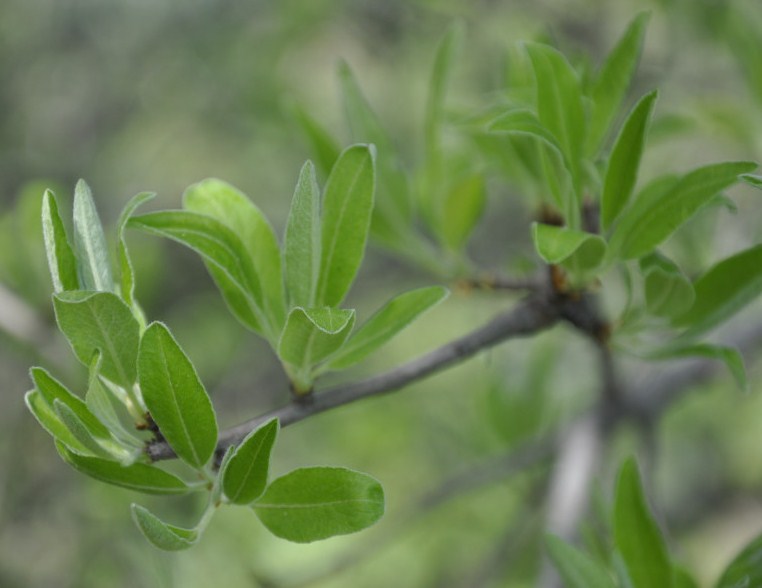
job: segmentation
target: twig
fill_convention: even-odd
[[[543,281],[541,277],[537,276],[516,278],[512,277],[500,276],[492,274],[485,274],[485,275],[459,280],[456,284],[457,288],[465,290],[473,289],[482,290],[515,291],[524,292],[533,292],[542,289],[543,285]]]

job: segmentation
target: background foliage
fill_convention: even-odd
[[[221,177],[246,191],[282,233],[296,176],[303,161],[312,155],[295,121],[295,108],[303,108],[348,144],[340,96],[339,60],[347,61],[408,166],[422,164],[425,93],[436,46],[453,19],[462,19],[465,36],[445,107],[456,115],[482,105],[512,73],[505,64],[517,41],[549,40],[574,59],[599,61],[638,10],[652,10],[642,63],[626,104],[653,88],[660,88],[658,113],[642,166],[646,176],[723,160],[762,159],[762,78],[754,61],[762,45],[762,24],[753,0],[722,2],[680,0],[539,2],[355,2],[301,1],[236,3],[206,0],[158,4],[140,0],[111,6],[91,1],[9,0],[0,7],[0,286],[32,303],[18,311],[5,299],[0,368],[0,584],[4,586],[203,586],[213,581],[234,586],[295,584],[325,574],[320,586],[382,586],[533,585],[541,521],[526,507],[539,483],[530,475],[511,476],[467,492],[446,481],[476,465],[505,455],[522,440],[570,419],[593,400],[596,386],[588,348],[560,328],[529,343],[509,343],[403,394],[368,401],[310,419],[283,433],[276,449],[276,475],[313,463],[337,464],[369,472],[385,483],[387,517],[362,535],[303,546],[274,539],[254,520],[223,512],[191,553],[159,554],[141,539],[124,507],[133,495],[72,474],[51,449],[49,439],[22,406],[31,362],[53,368],[70,383],[86,384],[87,371],[73,362],[61,336],[55,333],[39,221],[41,187],[55,187],[64,208],[78,176],[89,179],[105,223],[114,226],[122,204],[135,192],[157,191],[157,207],[175,208],[185,187],[207,176]],[[749,396],[741,396],[728,376],[706,383],[671,409],[653,432],[652,468],[658,515],[670,531],[671,550],[705,583],[711,582],[736,551],[762,529],[759,389],[751,363]],[[287,385],[269,349],[231,320],[198,258],[167,242],[130,234],[139,297],[149,316],[165,319],[195,363],[225,426],[284,401]],[[517,186],[489,176],[484,216],[468,249],[481,265],[508,273],[527,266],[533,257],[526,197]],[[507,305],[503,296],[459,291],[354,374],[377,372],[456,336]],[[697,217],[672,245],[689,271],[696,271],[759,240],[758,192],[734,190],[739,213]],[[363,319],[398,291],[440,280],[372,246],[349,300]],[[600,471],[601,509],[608,509],[616,466],[635,445],[632,437],[620,435]],[[148,507],[179,521],[197,509],[190,501],[171,513],[158,497]],[[632,360],[623,366],[626,379],[638,380],[644,366]],[[758,308],[750,308],[726,330],[760,319]],[[445,233],[458,242],[456,226]]]

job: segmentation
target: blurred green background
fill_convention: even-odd
[[[644,164],[648,175],[725,159],[762,159],[762,11],[757,0],[470,0],[379,0],[186,1],[4,0],[0,5],[0,429],[0,585],[4,587],[123,587],[282,586],[369,587],[532,586],[539,567],[538,543],[543,523],[532,502],[542,485],[534,473],[504,478],[465,492],[448,482],[453,476],[506,455],[524,437],[538,434],[587,407],[596,391],[591,349],[561,328],[527,342],[510,343],[401,393],[343,408],[287,429],[275,451],[275,474],[308,464],[341,465],[369,472],[385,484],[388,515],[368,532],[312,545],[292,545],[268,535],[254,518],[233,511],[220,513],[198,547],[180,554],[157,553],[130,522],[128,505],[136,495],[88,480],[62,464],[49,438],[23,407],[29,365],[42,364],[75,389],[87,379],[55,329],[38,218],[42,190],[53,187],[66,210],[77,177],[90,183],[105,224],[112,225],[126,200],[138,191],[158,191],[157,208],[178,208],[183,188],[209,175],[226,179],[251,196],[281,234],[299,167],[312,154],[292,116],[295,103],[348,143],[336,73],[339,60],[347,60],[409,167],[420,163],[425,94],[436,45],[454,19],[464,22],[466,34],[448,99],[452,111],[479,110],[500,90],[506,77],[506,56],[521,40],[550,40],[574,60],[598,62],[638,10],[652,10],[642,63],[628,102],[655,86],[661,89],[657,123]],[[655,433],[654,479],[660,512],[680,559],[707,585],[739,547],[762,529],[762,402],[751,365],[752,393],[742,397],[726,376],[698,390],[668,413]],[[133,233],[129,238],[138,277],[137,293],[149,318],[167,321],[195,362],[226,426],[288,401],[286,382],[270,350],[231,319],[198,258],[178,246]],[[381,371],[459,335],[511,304],[512,297],[458,291],[346,379]],[[488,209],[471,245],[473,257],[489,270],[506,271],[529,252],[528,218],[521,196],[496,178],[490,182]],[[734,191],[740,212],[708,224],[700,218],[678,244],[696,258],[699,267],[760,239],[759,195]],[[363,318],[395,292],[439,281],[372,244],[350,300]],[[200,505],[152,499],[148,506],[182,525]],[[619,438],[600,477],[602,495],[609,496],[611,465],[634,444]],[[761,318],[758,305],[728,327]]]

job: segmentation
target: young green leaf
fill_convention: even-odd
[[[198,530],[181,528],[164,522],[145,508],[137,504],[133,503],[131,507],[133,520],[148,541],[156,547],[165,551],[178,551],[187,549],[193,546],[198,540]]]
[[[644,190],[622,214],[611,238],[611,248],[624,259],[636,259],[648,253],[665,240],[720,192],[737,182],[739,175],[753,170],[758,166],[751,162],[727,162],[704,166],[690,172],[671,185],[665,182],[658,190],[652,188],[648,192]]]
[[[291,109],[294,118],[300,127],[309,144],[317,166],[322,178],[327,178],[340,153],[340,147],[336,141],[325,128],[324,128],[300,106],[294,104]]]
[[[90,188],[83,180],[79,180],[75,188],[73,209],[74,229],[74,247],[78,264],[79,276],[83,289],[95,291],[114,291],[114,285],[103,227],[97,213]]]
[[[63,423],[43,397],[38,390],[29,390],[25,396],[25,404],[29,410],[38,422],[54,439],[59,441],[76,452],[85,454],[90,452],[71,432],[67,426]]]
[[[606,243],[597,235],[564,227],[558,227],[541,223],[533,223],[532,228],[533,241],[537,252],[544,261],[550,264],[557,264],[569,261],[574,257],[575,265],[579,270],[588,270],[597,267],[604,258],[606,251]]]
[[[266,489],[271,451],[277,437],[279,426],[277,419],[273,419],[247,436],[236,449],[226,465],[223,476],[223,490],[229,501],[234,504],[249,504],[261,496]]]
[[[608,229],[627,205],[635,185],[650,119],[658,93],[654,91],[642,97],[632,110],[625,121],[615,143],[607,166],[601,201],[601,227],[604,231]]]
[[[564,581],[567,588],[615,588],[615,584],[605,569],[596,561],[586,554],[555,536],[547,535],[545,541],[547,551]]]
[[[749,588],[762,585],[762,565],[759,564],[762,560],[762,534],[753,539],[732,561],[725,569],[716,584],[715,588]]]
[[[138,207],[155,197],[155,193],[144,192],[138,194],[131,198],[125,206],[120,214],[117,225],[118,253],[118,258],[120,269],[120,278],[121,296],[128,306],[132,307],[134,302],[134,273],[129,254],[124,234],[124,231],[128,221]]]
[[[743,356],[736,348],[719,345],[701,343],[693,344],[684,344],[679,338],[677,341],[662,348],[658,348],[641,355],[644,359],[659,360],[693,357],[700,357],[722,361],[727,367],[740,389],[744,391],[749,390]]]
[[[76,266],[77,262],[67,237],[65,228],[59,214],[57,202],[54,194],[50,190],[46,190],[43,197],[42,210],[42,221],[43,235],[49,268],[55,293],[67,290],[75,290],[79,288]]]
[[[675,566],[673,569],[673,581],[672,588],[699,588],[698,584],[688,571],[681,567]]]
[[[459,250],[464,246],[475,226],[483,214],[486,202],[486,193],[484,177],[480,174],[475,174],[466,177],[452,186],[445,198],[442,214],[441,235],[445,244],[453,250]]]
[[[537,117],[530,110],[522,109],[511,109],[501,115],[491,123],[487,129],[491,132],[503,132],[528,136],[543,142],[549,147],[555,150],[564,158],[564,151],[555,135],[543,125]]]
[[[340,304],[350,287],[358,270],[365,250],[375,190],[375,148],[365,145],[356,145],[346,149],[336,163],[327,182],[323,201],[321,235],[321,262],[315,302],[316,306],[336,306]]]
[[[449,295],[447,289],[440,286],[433,286],[414,290],[401,294],[390,301],[379,310],[350,337],[347,341],[330,359],[328,363],[328,369],[344,369],[360,361],[376,350],[416,319],[419,315],[440,302]]]
[[[267,489],[262,497],[252,505],[261,522],[276,536],[298,543],[307,543],[339,535],[353,533],[371,526],[384,514],[384,496],[382,487],[375,479],[365,474],[342,468],[323,467],[300,468],[274,481]]]
[[[649,14],[643,11],[633,19],[617,44],[607,57],[591,89],[592,108],[587,140],[587,153],[591,156],[598,152],[619,109],[636,70],[639,61]]]
[[[167,328],[162,323],[154,322],[145,331],[140,342],[138,358],[138,374],[143,398],[152,418],[158,426],[161,433],[180,458],[192,467],[202,468],[213,455],[217,441],[217,422],[212,404],[191,362]]]
[[[576,73],[565,57],[553,47],[530,42],[526,47],[535,73],[536,83],[537,115],[540,121],[557,139],[570,165],[570,170],[576,182],[579,174],[579,162],[585,139],[585,112],[583,106],[579,80]]]
[[[95,434],[89,429],[82,419],[66,404],[57,398],[53,403],[53,410],[59,419],[71,433],[88,451],[94,455],[109,459],[116,457],[120,459],[127,458],[127,452],[115,444],[110,437],[106,438],[96,438]]]
[[[667,588],[672,585],[673,572],[664,539],[650,511],[642,488],[637,465],[634,459],[630,458],[624,462],[620,470],[617,482],[614,508],[613,525],[615,544],[626,565],[633,588],[653,588],[657,586]]]
[[[673,326],[687,328],[684,338],[693,337],[705,332],[723,322],[757,297],[762,291],[762,245],[757,245],[723,260],[712,267],[694,283],[695,293],[695,301],[688,311],[678,316],[673,322]]]
[[[640,265],[644,275],[644,291],[647,311],[652,315],[669,318],[682,314],[694,303],[695,293],[692,284],[672,261],[657,253],[654,253],[642,259]]]
[[[278,354],[281,360],[292,366],[299,381],[294,384],[309,385],[309,373],[311,368],[341,347],[351,332],[355,319],[355,311],[328,308],[308,309],[297,307],[290,312],[278,346]]]
[[[229,184],[216,179],[208,179],[188,187],[184,195],[184,206],[189,211],[204,214],[216,219],[224,224],[238,236],[254,266],[262,292],[263,309],[271,324],[274,332],[279,332],[285,320],[285,304],[281,263],[281,254],[276,236],[268,220],[247,196]]]
[[[293,197],[286,227],[284,248],[286,289],[291,307],[297,306],[310,307],[314,305],[315,292],[320,269],[320,248],[321,244],[320,225],[320,194],[315,175],[315,170],[312,162],[308,161],[302,167]]]
[[[741,174],[740,179],[749,185],[757,188],[762,189],[762,176],[755,174]]]
[[[215,281],[231,311],[241,323],[255,332],[262,333],[267,323],[263,313],[263,298],[262,289],[255,268],[243,244],[236,234],[218,220],[205,215],[184,211],[165,211],[132,217],[128,222],[128,227],[136,228],[154,234],[175,240],[189,247],[201,255],[207,263],[207,268]]]
[[[82,455],[69,450],[61,443],[57,443],[57,448],[64,461],[78,471],[100,481],[113,485],[148,494],[165,495],[185,494],[192,490],[185,482],[176,476],[157,467],[139,463],[124,466],[114,461],[97,457]]]
[[[115,294],[108,292],[70,291],[56,294],[53,299],[56,318],[60,329],[68,340],[76,356],[84,365],[88,366],[96,350],[100,350],[102,355],[101,374],[113,382],[125,388],[131,388],[136,379],[136,363],[140,326],[127,305]]]

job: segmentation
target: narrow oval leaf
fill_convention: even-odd
[[[722,323],[757,297],[762,291],[762,245],[758,245],[723,260],[712,267],[694,283],[695,301],[688,311],[677,317],[673,322],[673,326],[686,328],[685,337],[694,337]]]
[[[60,443],[56,443],[59,453],[65,462],[78,471],[93,478],[106,483],[148,494],[165,495],[187,494],[191,489],[184,481],[172,474],[156,467],[140,463],[124,466],[114,461],[91,456],[80,455],[67,449]]]
[[[198,530],[181,528],[164,522],[142,506],[133,503],[131,507],[133,520],[148,541],[156,547],[165,551],[178,551],[187,549],[193,546],[198,540]]]
[[[334,137],[311,116],[305,109],[298,105],[292,103],[291,111],[297,123],[300,127],[309,145],[319,171],[323,179],[327,178],[333,166],[337,160],[340,154],[340,148]]]
[[[673,233],[720,192],[737,182],[739,174],[751,171],[758,166],[753,162],[728,162],[704,166],[688,173],[670,187],[662,192],[655,190],[640,195],[622,215],[611,238],[611,246],[624,259],[634,259],[649,253]]]
[[[307,543],[339,535],[357,532],[370,526],[380,519],[384,511],[384,496],[382,487],[375,479],[365,474],[342,468],[323,467],[300,468],[274,481],[253,507],[260,520],[274,535],[298,543]]]
[[[664,539],[650,511],[642,488],[638,468],[634,459],[630,458],[623,463],[618,476],[615,499],[613,524],[615,543],[625,563],[634,588],[653,588],[657,586],[667,588],[672,585],[673,572]]]
[[[441,234],[444,244],[455,250],[461,249],[465,244],[484,211],[486,203],[486,193],[484,177],[480,174],[475,174],[467,177],[456,183],[449,191],[445,198],[442,214]]]
[[[446,288],[439,286],[433,286],[415,290],[401,294],[390,301],[378,311],[352,335],[344,345],[330,358],[327,366],[331,369],[344,369],[360,361],[380,347],[417,318],[421,314],[446,298],[449,293]]]
[[[605,569],[589,556],[555,536],[547,535],[545,542],[548,553],[564,581],[567,588],[615,588],[615,584]]]
[[[611,226],[628,203],[636,183],[638,171],[650,120],[658,93],[654,91],[642,97],[632,110],[625,121],[613,147],[606,171],[601,202],[601,228],[605,231]]]
[[[284,247],[286,287],[290,306],[314,307],[315,294],[320,268],[320,249],[321,245],[320,222],[320,194],[315,175],[314,165],[308,160],[301,169],[298,182],[292,200],[285,233],[285,243]]]
[[[723,572],[715,587],[717,588],[749,588],[762,585],[762,534],[751,541],[732,561]]]
[[[193,467],[202,468],[212,456],[216,447],[218,429],[213,406],[192,364],[164,324],[154,322],[146,330],[141,339],[138,360],[139,381],[145,404],[163,436],[181,459]]]
[[[648,12],[641,12],[631,22],[617,44],[607,57],[591,89],[592,106],[590,122],[588,130],[587,153],[592,156],[599,150],[618,111],[636,70],[640,57],[649,16]]]
[[[205,215],[184,211],[166,211],[132,217],[128,222],[128,226],[180,242],[197,252],[207,263],[207,268],[215,281],[231,311],[240,322],[255,332],[262,333],[267,321],[263,313],[262,289],[252,261],[249,257],[243,244],[236,234],[218,220]]]
[[[226,466],[223,477],[223,490],[229,501],[234,504],[249,504],[261,496],[266,489],[271,451],[277,437],[279,426],[277,419],[273,419],[247,436],[236,449]]]
[[[118,258],[120,269],[120,278],[121,296],[128,306],[133,306],[134,300],[134,273],[129,254],[124,234],[124,231],[128,221],[138,207],[155,197],[155,193],[144,192],[136,195],[128,201],[120,214],[117,225],[118,253]]]
[[[492,132],[505,132],[529,136],[541,141],[551,148],[555,150],[564,158],[564,152],[558,140],[552,132],[545,127],[535,115],[531,111],[524,109],[512,109],[498,117],[489,125],[488,130]]]
[[[90,188],[81,178],[76,184],[73,207],[74,248],[76,253],[80,280],[83,289],[97,291],[113,291],[114,285],[103,227],[97,213]]]
[[[248,197],[231,185],[216,179],[207,179],[188,188],[184,195],[184,207],[191,211],[207,215],[220,221],[238,236],[253,264],[262,292],[263,311],[268,318],[274,331],[280,331],[285,320],[285,305],[281,264],[281,254],[277,239],[271,225],[263,214]]]
[[[320,272],[315,300],[315,306],[336,306],[340,304],[349,289],[360,266],[366,245],[375,191],[375,149],[366,145],[356,145],[346,149],[336,163],[326,184],[322,208]]]
[[[56,399],[53,404],[53,410],[59,419],[79,442],[82,445],[87,448],[88,452],[94,455],[109,459],[116,458],[121,459],[127,457],[127,452],[116,446],[111,440],[111,438],[96,438],[96,436],[68,405]]]
[[[640,260],[640,266],[644,276],[644,291],[647,311],[652,315],[669,318],[675,317],[683,313],[693,305],[695,298],[695,293],[692,284],[672,261],[660,254],[654,253]]]
[[[757,188],[762,190],[762,176],[755,174],[742,174],[740,177],[741,180],[749,185]]]
[[[43,397],[38,390],[29,390],[25,396],[25,404],[29,410],[38,422],[52,437],[78,453],[90,453],[88,449],[73,435],[67,426],[63,423]]]
[[[592,269],[599,265],[606,253],[606,245],[602,238],[593,234],[564,227],[558,227],[541,223],[533,223],[532,228],[533,239],[536,250],[542,259],[549,264],[557,264],[567,261],[574,255],[578,256],[577,263],[578,269],[585,270]]]
[[[76,356],[84,365],[88,366],[96,350],[100,350],[102,357],[101,374],[113,382],[125,388],[131,388],[136,379],[136,364],[140,327],[127,304],[114,294],[107,292],[72,291],[55,294],[53,300],[57,323],[69,342]]]
[[[42,222],[43,234],[48,264],[55,293],[67,290],[75,290],[79,288],[76,265],[76,259],[67,237],[65,228],[59,214],[57,202],[54,194],[50,190],[46,190],[43,197],[42,210]]]

